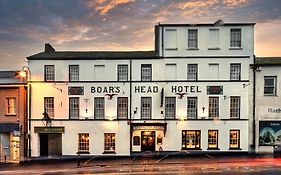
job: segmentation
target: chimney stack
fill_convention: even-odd
[[[45,52],[51,53],[49,52],[55,52],[55,49],[48,43],[46,43],[45,46]]]

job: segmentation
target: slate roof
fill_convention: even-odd
[[[26,79],[22,78],[16,76],[17,71],[0,71],[0,85],[5,85],[16,84],[14,85],[19,84],[24,84],[28,83],[26,81]]]
[[[281,65],[281,57],[256,57],[255,60],[255,64],[262,65]]]
[[[151,51],[60,51],[46,52],[46,51],[27,57],[28,60],[45,60],[43,59],[52,60],[85,60],[106,59],[142,59],[147,58],[154,59],[159,58],[156,53],[157,52]]]

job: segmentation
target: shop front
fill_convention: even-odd
[[[163,139],[165,136],[167,124],[165,123],[133,123],[131,124],[132,134],[132,151],[135,152],[142,152],[151,151],[151,152],[158,151],[162,151]]]

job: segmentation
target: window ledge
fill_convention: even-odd
[[[90,152],[88,151],[79,151],[75,154],[90,154]]]
[[[187,48],[187,50],[199,50],[199,48]]]
[[[241,47],[230,47],[229,50],[243,50],[243,48]]]
[[[216,47],[214,48],[208,48],[208,50],[220,50],[220,48]]]
[[[180,150],[199,150],[199,151],[203,149],[199,148],[183,148]]]
[[[264,96],[277,97],[279,96],[275,94],[264,94]]]
[[[207,150],[220,150],[220,148],[207,148]]]
[[[243,150],[240,148],[229,148],[229,150]]]
[[[178,48],[165,48],[165,50],[178,50]]]
[[[18,114],[6,114],[4,115],[10,117],[14,117]]]
[[[116,152],[114,151],[105,151],[101,154],[116,154]]]

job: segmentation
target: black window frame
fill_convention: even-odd
[[[51,82],[55,81],[55,65],[44,65],[44,81],[47,82]],[[53,67],[53,79],[47,79],[47,67]]]
[[[141,81],[152,81],[152,64],[141,64]],[[148,79],[144,79],[143,72],[144,74],[143,69],[144,68],[150,68],[150,78]]]
[[[79,65],[69,65],[69,80],[70,82],[74,82],[79,81],[80,72],[80,68]],[[71,67],[78,67],[78,79],[77,80],[73,80],[72,77],[73,76],[73,72],[71,72]]]

